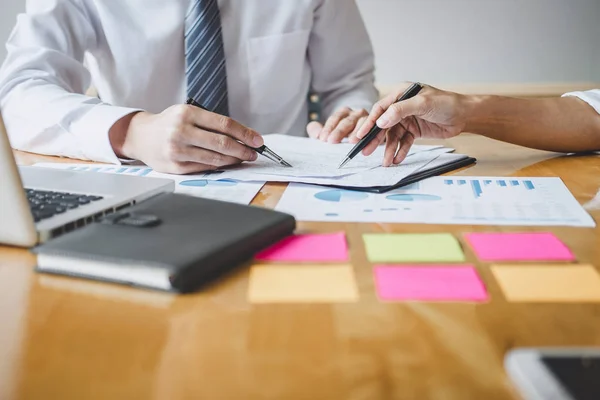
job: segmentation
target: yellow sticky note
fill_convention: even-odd
[[[345,265],[300,265],[296,266],[288,265],[270,265],[268,266],[254,266],[250,273],[250,281],[248,295],[249,301],[253,303],[310,303],[319,302],[323,303],[356,302],[359,296],[352,267]]]
[[[508,301],[517,302],[600,302],[600,276],[592,265],[512,265],[492,266],[491,269]]]
[[[461,247],[458,241],[453,235],[444,233],[442,234],[367,234],[363,235],[368,259],[372,262],[461,262],[465,261],[465,257]]]

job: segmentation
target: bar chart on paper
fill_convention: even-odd
[[[535,186],[532,180],[528,179],[524,180],[490,179],[444,179],[444,185],[449,187],[458,186],[467,186],[471,188],[474,199],[480,199],[484,193],[484,192],[500,194],[504,190],[493,190],[496,189],[500,189],[504,188],[507,193],[509,190],[513,192],[521,190],[528,191],[535,190]]]
[[[297,219],[309,221],[380,222],[448,224],[543,226],[571,226],[592,227],[596,224],[572,195],[562,181],[558,178],[526,178],[470,177],[451,178],[447,177],[434,177],[403,188],[382,194],[364,194],[360,196],[316,186],[291,184],[288,188],[277,206],[277,210],[294,214]]]

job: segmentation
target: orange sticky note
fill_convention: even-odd
[[[359,296],[354,274],[351,266],[343,265],[304,265],[300,266],[284,265],[271,265],[267,266],[255,266],[251,268],[248,298],[251,303],[325,303],[356,302]]]
[[[512,265],[492,266],[491,269],[507,300],[513,302],[600,302],[600,276],[594,267],[590,265],[530,265]]]

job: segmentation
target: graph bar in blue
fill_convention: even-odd
[[[507,185],[505,181],[503,180],[499,180],[501,181],[497,181],[498,185],[502,187],[506,187]]]
[[[461,186],[466,184],[466,180],[458,180],[458,185]]]
[[[140,169],[140,168],[130,168],[128,172],[129,173],[136,173],[141,170]]]
[[[484,180],[484,185],[487,186],[491,184],[493,182],[490,180]]]
[[[446,180],[444,181],[445,185],[453,185],[454,181],[453,183],[453,180]]]
[[[116,172],[120,174],[121,174],[127,171],[128,168],[121,168],[116,171]]]
[[[149,174],[152,170],[153,169],[148,168],[143,170],[142,171],[139,175],[140,176],[145,176]]]
[[[523,181],[523,182],[528,190],[534,190],[535,188],[534,184],[531,181],[527,180],[528,181]]]
[[[519,181],[513,180],[510,181],[511,186],[519,186]]]
[[[481,185],[479,180],[473,180],[472,179],[471,184],[473,190],[474,196],[476,199],[480,198],[482,194],[482,190]]]

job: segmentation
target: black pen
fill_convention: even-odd
[[[341,168],[345,165],[363,150],[363,149],[383,130],[376,125],[369,131],[369,133],[360,140],[351,150],[345,158],[338,167],[339,170]],[[414,83],[397,99],[395,103],[410,99],[418,94],[424,87],[419,83]]]
[[[236,141],[248,148],[253,150],[267,158],[277,163],[286,167],[292,167],[292,165],[287,162],[281,157],[274,152],[265,145],[258,147],[259,148],[252,147],[236,139]],[[205,107],[200,104],[193,99],[189,97],[185,104],[196,106],[206,111],[210,111]]]

